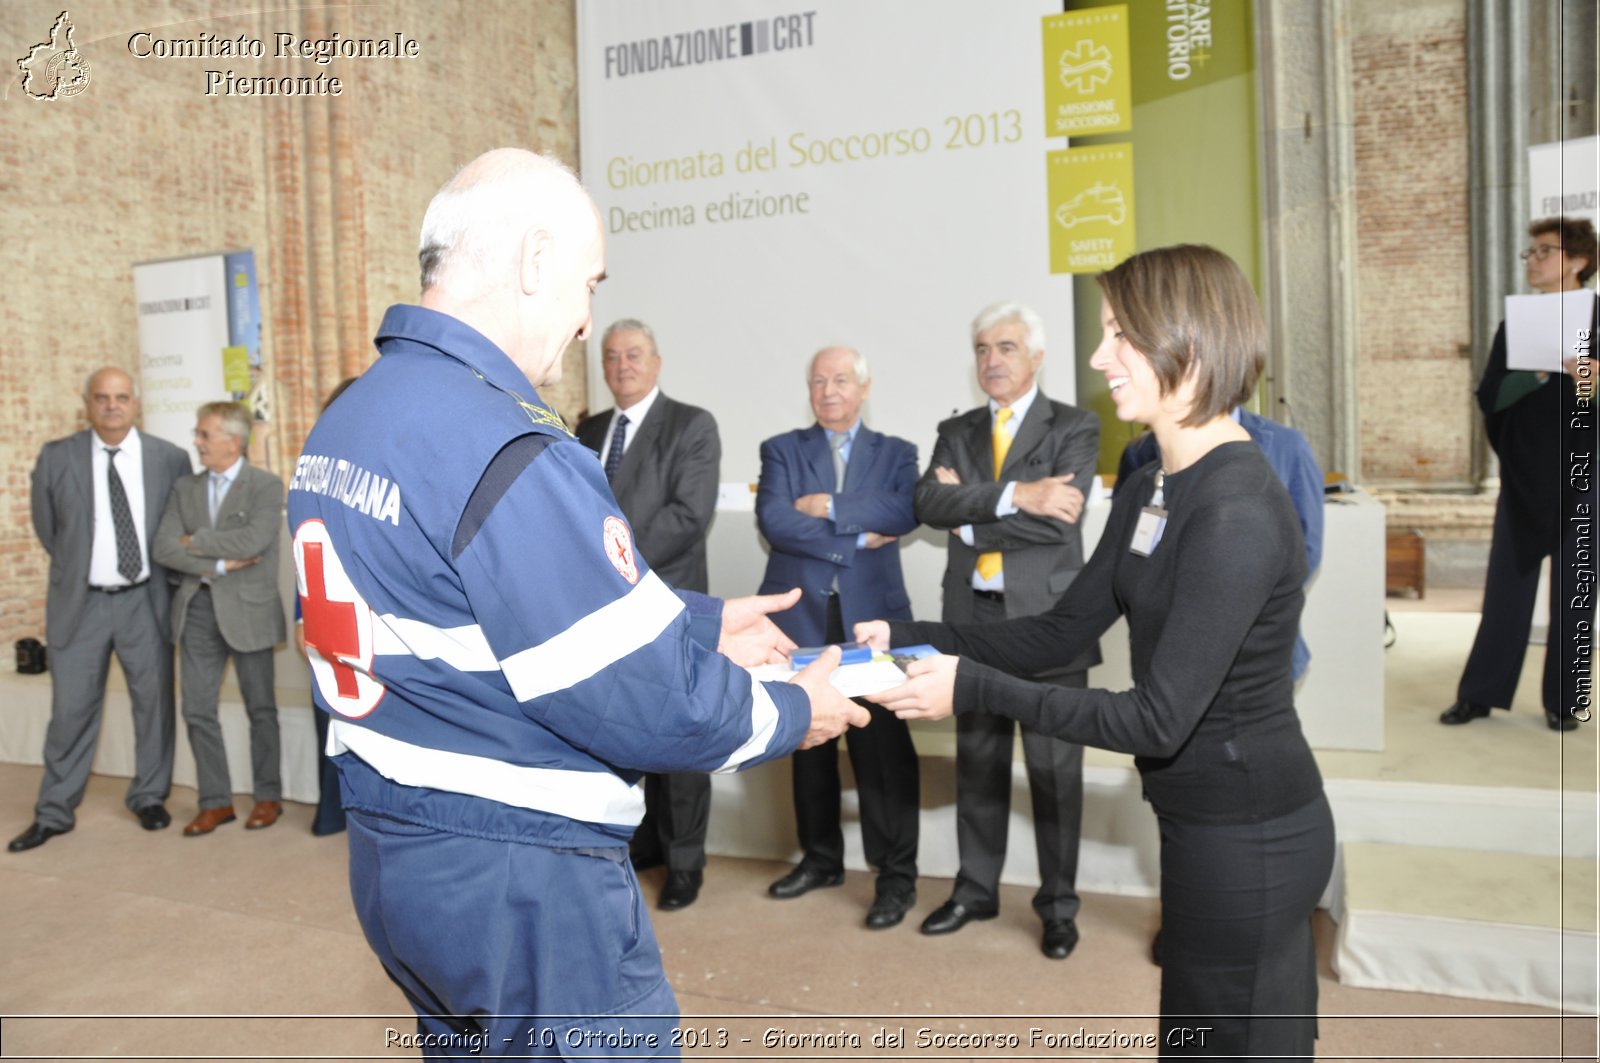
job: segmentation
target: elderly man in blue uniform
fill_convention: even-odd
[[[843,641],[850,624],[878,616],[911,617],[896,540],[916,527],[913,503],[918,461],[913,443],[867,429],[860,416],[872,384],[866,359],[850,347],[828,347],[813,356],[807,376],[816,425],[770,438],[761,445],[761,466],[756,505],[758,525],[771,546],[762,592],[802,588],[801,604],[776,619],[790,637],[809,645]],[[863,850],[878,875],[866,926],[884,930],[900,923],[915,901],[920,800],[918,759],[905,722],[873,705],[871,726],[848,737],[848,749],[860,799]],[[770,895],[784,900],[843,881],[844,844],[841,823],[841,788],[836,743],[832,742],[794,754],[792,786],[802,860],[769,888]]]
[[[572,173],[554,159],[502,148],[468,163],[430,202],[421,233],[422,306],[391,307],[376,336],[381,357],[315,425],[290,480],[289,511],[315,701],[327,713],[349,825],[352,893],[366,937],[419,1016],[418,1044],[430,1057],[559,1055],[576,1048],[675,1058],[676,1006],[626,848],[644,809],[638,779],[644,771],[735,771],[832,738],[868,715],[831,689],[835,652],[788,683],[756,683],[737,664],[777,659],[788,644],[765,614],[796,597],[723,601],[671,589],[648,568],[597,461],[534,390],[560,380],[563,350],[590,332],[590,297],[605,273],[600,215]]]

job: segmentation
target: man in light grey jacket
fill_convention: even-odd
[[[245,825],[250,830],[270,826],[281,814],[280,746],[274,683],[273,647],[287,638],[284,613],[277,585],[279,532],[284,526],[282,480],[251,465],[243,455],[250,431],[250,418],[238,404],[223,402],[200,406],[194,438],[203,471],[179,481],[174,487],[153,546],[154,557],[183,576],[172,606],[173,636],[181,651],[182,711],[196,759],[200,812],[183,830],[186,837],[206,834],[235,819],[225,745],[218,717],[218,699],[224,668],[231,656],[249,720],[254,807]]]

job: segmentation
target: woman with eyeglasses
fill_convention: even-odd
[[[1590,647],[1593,633],[1594,543],[1596,453],[1593,383],[1600,366],[1571,349],[1587,340],[1592,359],[1594,323],[1591,319],[1586,337],[1574,328],[1564,372],[1550,374],[1508,369],[1505,324],[1498,329],[1476,394],[1490,443],[1499,461],[1501,486],[1495,512],[1480,625],[1452,706],[1439,716],[1442,723],[1456,726],[1489,716],[1491,708],[1509,709],[1520,676],[1530,632],[1542,561],[1550,557],[1549,623],[1541,694],[1548,727],[1557,731],[1575,730],[1588,714]],[[1533,243],[1521,253],[1529,286],[1544,294],[1577,290],[1596,274],[1596,232],[1589,220],[1557,217],[1535,221],[1528,230]]]
[[[1187,245],[1144,251],[1101,276],[1103,338],[1088,364],[1106,375],[1119,420],[1150,425],[1162,457],[1137,470],[1119,492],[1094,555],[1056,605],[1044,614],[999,623],[958,625],[873,621],[856,625],[855,638],[878,647],[929,643],[945,653],[908,664],[906,684],[871,697],[907,720],[986,712],[1016,719],[1038,732],[1135,755],[1145,794],[1160,821],[1163,968],[1160,998],[1162,1056],[1309,1058],[1315,1053],[1317,982],[1311,918],[1332,870],[1335,835],[1320,775],[1295,712],[1292,663],[1308,568],[1298,516],[1283,484],[1231,410],[1250,398],[1265,360],[1266,328],[1251,286],[1232,259],[1209,247]],[[1026,680],[1071,660],[1121,616],[1128,620],[1134,687],[1125,691],[1067,688]]]

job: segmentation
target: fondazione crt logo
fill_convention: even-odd
[[[62,11],[50,28],[48,40],[31,46],[27,54],[17,60],[23,92],[32,99],[50,101],[77,95],[86,89],[90,80],[90,69],[87,61],[77,49],[73,41],[74,27],[68,11]]]

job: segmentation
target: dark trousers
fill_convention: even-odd
[[[981,712],[957,715],[957,825],[960,868],[950,899],[980,912],[999,910],[998,885],[1005,858],[1011,802],[1015,723],[1008,718]],[[1022,728],[1021,732],[1031,799],[1035,840],[1041,883],[1032,903],[1042,919],[1075,919],[1080,903],[1075,887],[1082,813],[1082,746]],[[974,597],[974,622],[993,623],[1006,619],[1004,603]],[[1082,688],[1086,685],[1086,673],[1076,672],[1046,680],[1059,686]]]
[[[660,952],[626,848],[562,849],[454,834],[353,810],[348,814],[351,897],[368,942],[418,1015],[418,1029],[433,1043],[423,1051],[424,1058],[561,1057],[599,1058],[620,1037],[633,1038],[618,1056],[679,1058],[670,1036],[677,1029],[677,1004],[663,970]],[[644,1046],[650,1034],[659,1048]]]
[[[1214,825],[1175,822],[1158,808],[1161,837],[1162,979],[1160,995],[1162,1058],[1194,1055],[1239,1058],[1313,1058],[1316,1033],[1317,979],[1311,917],[1332,872],[1335,843],[1334,824],[1326,799],[1321,795],[1303,808],[1266,822]],[[1184,1028],[1207,1027],[1204,1043],[1184,1037]]]
[[[313,707],[314,723],[317,742],[319,797],[315,810],[312,826],[312,833],[319,836],[337,833],[346,829],[346,817],[341,800],[338,768],[326,752],[329,718],[325,712]]]
[[[907,723],[873,703],[857,700],[873,716],[868,727],[850,730],[846,743],[857,785],[865,859],[878,871],[879,889],[913,889],[917,875],[916,857],[919,838],[920,778],[917,756]],[[792,755],[793,791],[799,841],[805,853],[802,864],[829,874],[843,869],[844,846],[841,822],[841,784],[838,765],[837,739]],[[824,639],[828,644],[845,640],[838,596],[830,594]]]
[[[643,781],[647,810],[635,833],[631,846],[635,859],[642,866],[662,862],[672,871],[690,871],[703,869],[706,863],[705,843],[709,818],[711,783],[709,775],[702,773],[645,774]]]
[[[1541,558],[1519,558],[1515,545],[1514,513],[1504,490],[1496,507],[1485,585],[1482,618],[1458,688],[1458,697],[1482,705],[1510,708],[1524,662],[1536,601]],[[1569,714],[1578,702],[1578,694],[1588,695],[1589,645],[1593,630],[1594,612],[1591,596],[1578,594],[1573,581],[1579,567],[1593,573],[1593,534],[1580,555],[1577,522],[1563,519],[1561,530],[1552,538],[1547,642],[1541,687],[1544,709],[1551,714]],[[1570,513],[1575,502],[1568,497],[1567,508]],[[1580,567],[1574,563],[1580,556],[1586,559]]]

